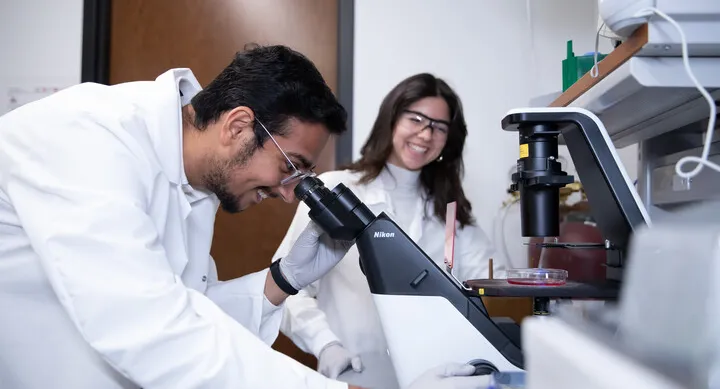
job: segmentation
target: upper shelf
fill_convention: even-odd
[[[572,102],[568,106],[585,108],[597,115],[605,126],[614,144],[620,148],[661,134],[707,118],[709,109],[707,102],[700,94],[685,71],[682,58],[676,57],[635,57],[630,59],[605,78]],[[717,101],[720,97],[720,57],[712,58],[691,58],[691,68],[696,78]]]
[[[708,114],[707,102],[699,93],[686,73],[681,56],[639,56],[648,41],[648,26],[644,25],[598,64],[599,76],[594,78],[588,73],[555,99],[549,106],[568,106],[585,108],[594,113],[601,119],[615,145],[621,148],[706,118]],[[696,78],[717,101],[720,97],[720,57],[690,57],[690,65]]]
[[[592,77],[590,72],[587,73],[573,84],[550,104],[551,107],[560,107],[567,106],[594,86],[639,52],[647,43],[649,38],[648,33],[648,25],[644,25],[639,28],[625,41],[619,46],[612,51],[602,60],[597,65],[598,69],[598,73],[597,77]]]

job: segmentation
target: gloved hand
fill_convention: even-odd
[[[491,382],[491,376],[487,375],[476,376],[472,376],[475,370],[474,366],[467,364],[449,364],[436,367],[427,371],[413,381],[407,389],[484,389],[488,388]]]
[[[281,259],[279,266],[280,271],[287,282],[296,290],[300,290],[322,277],[338,263],[345,255],[354,242],[348,241],[334,241],[315,222],[311,221],[300,235],[287,255]]]
[[[338,342],[331,342],[322,349],[318,356],[319,364],[319,372],[328,378],[335,379],[350,366],[355,372],[362,372],[362,363],[359,356],[354,356]]]

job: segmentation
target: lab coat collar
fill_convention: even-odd
[[[183,152],[182,106],[186,105],[201,90],[201,86],[190,69],[185,68],[169,69],[154,80],[158,88],[154,88],[158,95],[153,94],[151,102],[154,106],[156,114],[153,118],[148,118],[155,151],[167,179],[176,186],[176,192],[181,210],[183,219],[187,220],[192,213],[193,189],[189,186],[184,167]],[[186,223],[181,223],[184,245],[177,250],[184,250],[184,255],[180,255],[170,258],[170,264],[176,274],[182,274],[188,262],[188,233]]]
[[[183,155],[183,136],[181,107],[189,104],[191,100],[202,88],[191,70],[186,68],[176,68],[167,71],[156,78],[162,92],[167,98],[161,99],[159,114],[160,118],[158,132],[159,141],[156,150],[159,156],[163,169],[172,183],[180,186],[186,197],[187,205],[191,205],[210,196],[210,193],[192,188],[189,184],[185,173]],[[191,207],[185,206],[184,213],[186,218],[189,214]]]
[[[159,84],[162,95],[158,104],[160,105],[156,124],[158,128],[156,134],[158,141],[156,149],[161,164],[170,181],[178,185],[188,185],[187,178],[185,174],[182,156],[182,118],[181,107],[189,103],[192,98],[202,89],[199,83],[190,69],[184,68],[178,68],[169,70],[157,77],[155,81]]]

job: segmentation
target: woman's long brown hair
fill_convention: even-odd
[[[384,168],[392,152],[393,146],[392,139],[396,123],[403,111],[419,100],[429,97],[441,97],[446,101],[450,112],[450,125],[446,144],[441,153],[442,160],[436,160],[423,167],[420,174],[421,184],[427,196],[433,203],[434,215],[444,222],[448,202],[457,201],[457,219],[462,227],[474,224],[471,205],[464,193],[461,182],[464,171],[462,155],[467,132],[461,100],[445,81],[425,72],[409,77],[401,82],[384,98],[368,139],[361,150],[361,158],[347,167],[349,170],[361,173],[360,183],[367,183],[377,178]]]

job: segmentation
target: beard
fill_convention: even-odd
[[[253,142],[248,142],[241,151],[232,159],[228,161],[221,161],[217,159],[213,159],[210,170],[204,177],[204,186],[210,191],[215,194],[220,202],[221,208],[226,212],[232,214],[241,212],[240,198],[229,192],[228,185],[230,172],[235,169],[241,168],[246,165],[256,149]]]

